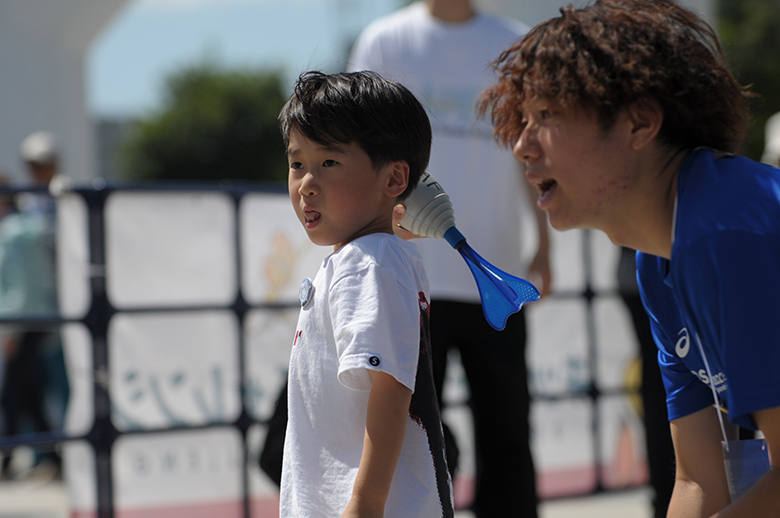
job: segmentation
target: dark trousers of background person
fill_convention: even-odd
[[[22,427],[26,424],[32,427],[33,432],[51,431],[51,427],[46,415],[45,404],[45,392],[48,378],[44,354],[45,343],[53,336],[51,332],[29,331],[20,334],[16,352],[12,357],[6,359],[2,390],[0,397],[0,407],[3,413],[5,426],[4,435],[14,435],[27,430]],[[49,460],[59,467],[60,459],[57,454],[50,452],[42,456],[40,460]],[[8,476],[11,460],[10,453],[3,456],[2,473]]]
[[[655,518],[665,518],[673,490],[675,475],[675,457],[667,413],[666,396],[658,363],[658,350],[652,336],[649,319],[638,295],[623,295],[623,300],[631,314],[640,348],[642,367],[641,401],[643,405],[645,436],[650,483],[654,491],[653,507]]]
[[[536,491],[536,476],[531,452],[529,417],[530,403],[525,356],[526,330],[525,316],[522,312],[511,316],[504,330],[496,331],[486,322],[481,305],[434,299],[431,303],[431,332],[434,378],[441,408],[448,350],[456,348],[459,352],[470,390],[469,405],[473,414],[476,461],[475,497],[472,508],[477,518],[537,517],[538,497]],[[454,457],[448,451],[448,463]]]
[[[286,381],[277,398],[274,411],[267,424],[268,428],[265,440],[259,456],[259,465],[262,471],[278,486],[280,486],[282,473],[283,461],[283,451],[288,419],[288,403],[287,396],[288,386]]]

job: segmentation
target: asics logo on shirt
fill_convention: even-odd
[[[710,380],[716,391],[719,393],[727,389],[727,380],[726,376],[722,372],[715,374],[713,374],[711,378],[707,375],[706,369],[699,369],[699,371],[691,371],[691,373],[698,377],[705,385],[710,385]]]
[[[675,346],[675,351],[679,358],[684,358],[687,356],[690,349],[690,341],[687,328],[682,328],[678,334],[679,338]]]
[[[705,384],[713,386],[718,393],[727,389],[727,379],[724,373],[720,372],[711,376],[708,375],[706,368],[702,368],[698,370],[691,370],[690,372]],[[688,329],[683,327],[678,334],[678,340],[675,345],[675,352],[680,359],[684,358],[689,355],[691,344]]]

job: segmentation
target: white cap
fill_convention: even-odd
[[[765,136],[765,146],[762,158],[762,162],[778,167],[780,164],[780,111],[770,117],[766,123]]]
[[[58,148],[56,139],[53,134],[43,131],[31,133],[21,144],[21,153],[22,157],[25,161],[43,165],[47,165],[55,163],[58,158]]]

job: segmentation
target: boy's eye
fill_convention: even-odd
[[[292,169],[300,169],[303,167],[301,162],[290,162],[289,166],[291,170]]]
[[[332,167],[338,164],[337,163],[336,161],[331,159],[326,159],[328,160],[323,161],[323,167]]]

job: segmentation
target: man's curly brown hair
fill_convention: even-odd
[[[725,66],[723,52],[714,30],[699,17],[669,0],[601,0],[581,10],[568,6],[560,9],[561,15],[537,26],[521,41],[503,52],[493,65],[500,75],[498,83],[483,93],[479,105],[480,114],[490,113],[496,140],[507,147],[513,145],[522,133],[523,105],[528,100],[543,99],[559,109],[582,108],[595,110],[604,129],[610,128],[621,109],[635,102],[654,98],[664,111],[664,122],[659,134],[660,141],[673,147],[686,148],[705,146],[734,153],[743,140],[748,118],[746,99],[749,95]]]

